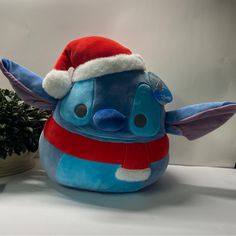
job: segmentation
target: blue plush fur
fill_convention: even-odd
[[[0,60],[0,68],[9,80],[19,96],[30,104],[42,108],[45,101],[45,108],[52,107],[54,119],[60,126],[69,131],[99,141],[129,143],[138,143],[148,142],[162,138],[167,133],[182,135],[190,139],[198,138],[215,129],[228,120],[236,111],[236,107],[235,103],[229,102],[223,102],[219,103],[215,102],[191,105],[169,112],[165,111],[164,105],[172,101],[172,96],[170,91],[161,79],[153,73],[140,71],[130,71],[111,74],[74,83],[70,91],[62,99],[57,100],[49,96],[42,88],[42,79],[37,75],[17,64],[6,59]],[[74,157],[62,152],[49,143],[42,134],[40,140],[39,150],[41,159],[48,174],[52,179],[59,183],[70,187],[107,192],[130,192],[139,190],[157,181],[164,172],[168,164],[169,156],[164,157],[161,161],[152,162],[150,166],[151,173],[148,179],[136,181],[127,181],[117,179],[115,174],[120,165],[84,160],[83,157]],[[81,111],[77,111],[81,105],[85,107]]]
[[[163,136],[165,127],[164,120],[165,111],[164,110],[164,106],[157,101],[153,95],[154,88],[150,82],[148,73],[137,71],[132,71],[128,72],[124,72],[108,75],[91,80],[87,80],[75,83],[71,90],[59,103],[54,113],[54,117],[58,123],[70,131],[103,141],[131,142],[144,141],[149,141]],[[136,127],[134,123],[134,116],[141,113],[145,115],[147,119],[147,124],[145,127],[141,128]],[[78,104],[85,104],[88,110],[86,116],[82,118],[78,117],[74,111]],[[106,129],[110,128],[109,133],[104,129],[105,127],[99,127],[98,123],[107,125]],[[119,122],[120,129],[113,129]],[[116,111],[116,115],[111,116],[111,112]]]
[[[84,160],[80,158],[76,158],[72,156],[63,153],[59,150],[54,147],[45,139],[43,133],[40,138],[40,152],[41,160],[50,178],[59,183],[63,185],[75,188],[85,189],[89,190],[105,192],[130,192],[137,191],[157,181],[167,168],[169,160],[168,154],[163,160],[152,163],[151,168],[151,174],[150,178],[146,181],[137,181],[131,182],[118,180],[115,176],[115,173],[120,166],[116,164],[110,164]]]
[[[164,106],[159,103],[153,95],[154,88],[150,83],[148,73],[137,71],[131,72],[123,72],[94,79],[75,83],[71,90],[58,104],[54,112],[53,117],[61,126],[74,133],[81,134],[90,138],[95,138],[102,141],[125,142],[135,142],[140,141],[145,142],[165,136],[164,117],[165,114]],[[81,159],[62,153],[47,142],[42,134],[40,141],[40,155],[44,165],[50,177],[59,183],[67,186],[92,190],[96,191],[119,192],[129,192],[136,191],[155,182],[165,170],[168,164],[169,157],[167,156],[163,159],[154,163],[150,166],[152,172],[148,181],[138,181],[130,182],[119,180],[114,176],[120,165],[94,162]],[[135,115],[140,113],[144,114],[147,118],[147,125],[142,128],[135,127],[134,120]],[[75,109],[78,104],[86,104],[87,108],[87,115],[82,118],[78,117],[75,113]],[[115,128],[118,122],[119,130]],[[115,85],[119,82],[120,86]],[[126,81],[130,81],[129,85]]]

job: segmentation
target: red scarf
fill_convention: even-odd
[[[167,135],[159,139],[150,142],[144,143],[117,143],[111,142],[99,141],[85,137],[69,131],[60,126],[54,119],[53,117],[50,117],[46,123],[44,129],[44,135],[48,142],[54,146],[58,149],[65,153],[73,156],[79,158],[91,161],[114,164],[121,164],[123,168],[130,169],[144,169],[149,167],[150,163],[163,159],[168,153],[169,147],[169,143]]]

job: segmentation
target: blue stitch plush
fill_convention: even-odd
[[[53,111],[52,115],[47,122],[41,136],[39,148],[41,160],[49,177],[60,184],[74,188],[105,192],[130,192],[139,190],[157,181],[166,169],[169,159],[168,151],[169,145],[167,133],[184,136],[191,140],[198,138],[216,129],[233,116],[236,111],[236,102],[213,102],[186,106],[173,111],[165,112],[165,105],[173,100],[170,91],[163,81],[155,74],[147,71],[142,56],[132,53],[129,49],[114,41],[103,37],[93,36],[78,39],[70,42],[65,48],[56,63],[53,70],[48,73],[44,79],[20,65],[7,59],[0,59],[0,68],[9,81],[19,97],[29,104],[39,108]]]

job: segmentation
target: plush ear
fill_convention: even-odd
[[[170,91],[166,85],[158,76],[151,72],[148,72],[149,80],[152,87],[154,96],[157,101],[161,104],[164,105],[171,102],[173,99],[172,95]]]
[[[167,112],[165,121],[166,125],[166,132],[171,134],[180,135],[184,136],[190,140],[193,140],[199,138],[216,129],[222,125],[233,116],[236,112],[236,103],[230,102],[213,102],[209,103],[205,103],[186,106],[176,110]]]
[[[7,59],[0,59],[0,68],[3,73],[9,81],[14,89],[18,96],[28,104],[38,108],[41,109],[48,110],[52,110],[56,107],[57,100],[51,97],[43,90],[42,85],[42,78],[36,74],[27,69],[20,65]]]

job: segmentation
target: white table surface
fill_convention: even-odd
[[[170,166],[158,183],[140,192],[128,194],[105,194],[68,189],[51,182],[41,168],[38,166],[32,170],[19,175],[0,179],[0,235],[9,234],[21,234],[26,235],[47,234],[104,234],[183,234],[236,234],[236,169],[231,169],[200,167]]]

